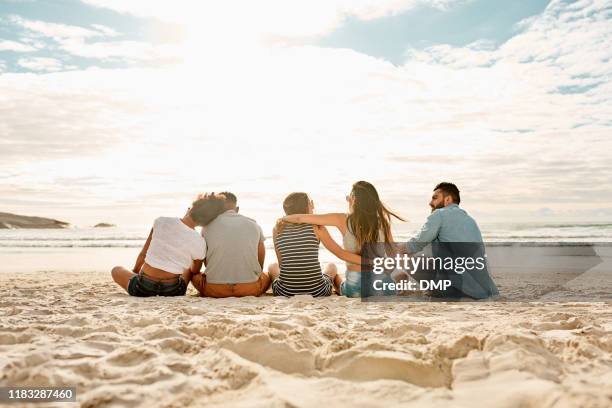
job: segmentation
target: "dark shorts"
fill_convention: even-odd
[[[182,296],[186,294],[187,286],[182,276],[179,276],[178,279],[173,279],[166,281],[157,281],[147,277],[141,273],[131,278],[128,284],[127,290],[129,295],[139,297],[162,296]]]

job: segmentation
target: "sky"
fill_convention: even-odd
[[[612,221],[612,46],[612,0],[545,1],[433,0],[190,1],[116,0],[4,0],[0,2],[0,211],[55,217],[83,226],[105,221],[125,225],[147,224],[158,215],[182,215],[197,192],[227,190],[237,192],[242,211],[267,222],[281,215],[283,198],[292,191],[310,192],[318,212],[346,211],[344,198],[353,182],[363,179],[374,183],[384,201],[414,223],[425,220],[431,189],[440,181],[454,181],[462,192],[462,207],[485,222]]]

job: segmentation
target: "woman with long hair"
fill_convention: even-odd
[[[269,266],[269,274],[273,280],[272,287],[275,296],[292,296],[302,294],[307,294],[315,297],[332,295],[333,286],[338,292],[341,281],[334,263],[327,264],[322,272],[319,257],[319,247],[320,241],[331,252],[342,260],[360,263],[360,257],[353,253],[343,250],[331,237],[325,227],[306,223],[302,224],[289,223],[279,219],[273,231],[274,244],[279,264],[275,263]],[[283,207],[285,214],[312,214],[314,209],[314,202],[305,192],[295,192],[288,195],[283,202]]]
[[[387,208],[382,202],[375,188],[371,183],[364,181],[359,181],[353,184],[350,194],[346,197],[349,207],[349,213],[307,214],[294,214],[283,217],[283,221],[291,223],[304,223],[322,226],[334,226],[341,232],[343,239],[343,246],[346,251],[355,254],[359,254],[364,246],[372,247],[383,246],[387,252],[394,252],[393,238],[391,230],[391,216],[405,222],[404,219]],[[340,293],[349,297],[369,296],[373,291],[371,287],[362,294],[362,271],[361,264],[351,261],[346,261],[346,280],[341,283]],[[393,282],[389,275],[385,274],[378,278],[384,281]],[[384,294],[390,294],[386,290]]]

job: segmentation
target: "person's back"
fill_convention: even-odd
[[[483,242],[480,230],[475,220],[464,210],[456,204],[452,204],[435,211],[441,218],[440,230],[438,231],[437,241],[442,242],[470,242],[481,243]]]
[[[214,284],[227,284],[250,283],[258,280],[262,272],[262,268],[258,261],[258,250],[259,242],[264,240],[263,232],[259,226],[254,220],[239,214],[232,210],[228,210],[203,229],[203,235],[206,239],[207,244],[206,263],[205,273],[207,282]]]
[[[158,269],[177,274],[182,274],[190,265],[192,260],[204,258],[206,250],[206,242],[194,229],[190,228],[182,222],[180,218],[172,217],[159,217],[154,222],[152,237],[145,259],[147,264]]]
[[[270,279],[267,273],[262,271],[265,256],[264,237],[262,229],[255,221],[238,213],[239,209],[235,195],[229,192],[221,192],[220,196],[225,197],[225,212],[220,215],[212,222],[202,229],[202,234],[206,240],[207,244],[205,276],[200,273],[201,264],[194,268],[192,282],[202,296],[221,297],[259,296],[266,292],[270,285]]]
[[[273,284],[273,293],[277,296],[311,295],[315,297],[332,295],[332,282],[330,278],[322,273],[319,258],[319,240],[313,229],[313,224],[291,224],[287,223],[277,235],[275,239],[275,247],[280,255],[280,274]]]
[[[360,263],[361,259],[358,255],[343,250],[334,240],[324,226],[311,222],[296,220],[292,221],[291,218],[311,217],[315,219],[321,217],[329,219],[330,215],[314,215],[314,202],[306,192],[292,192],[283,201],[283,210],[286,216],[278,220],[273,230],[273,237],[276,254],[279,263],[271,263],[268,267],[269,274],[273,281],[272,287],[275,296],[292,296],[300,294],[310,295],[314,297],[327,296],[331,295],[334,287],[339,294],[341,281],[335,263],[327,263],[322,270],[319,259],[319,243],[336,256],[342,260]]]
[[[459,207],[460,201],[460,196],[458,188],[454,184],[445,182],[437,185],[434,189],[434,193],[431,201],[429,205],[432,211],[426,222],[417,235],[408,241],[407,248],[410,253],[418,252],[431,242],[465,242],[482,243],[482,236],[479,228],[476,222],[466,211]]]
[[[389,283],[393,282],[390,275],[374,275],[370,272],[363,270],[362,264],[354,264],[346,262],[347,269],[345,273],[345,280],[343,283],[343,293],[350,297],[382,295],[394,295],[396,291],[383,290],[385,291],[377,291],[372,288],[372,283],[376,280]],[[347,218],[347,229],[345,234],[343,234],[343,246],[345,250],[357,253],[361,253],[362,249],[358,244],[357,239]],[[377,256],[386,256],[385,252],[385,241],[384,230],[380,229],[377,241],[376,243],[370,243],[367,247],[376,252]]]
[[[453,183],[440,183],[435,188],[430,205],[432,212],[418,234],[407,242],[407,250],[411,255],[424,249],[427,245],[432,244],[433,257],[443,259],[450,257],[456,259],[462,258],[485,259],[485,248],[480,230],[476,222],[466,211],[459,207],[460,197],[458,188]],[[446,271],[436,271],[437,279],[450,279],[452,283],[453,296],[465,295],[479,299],[490,297],[498,294],[497,287],[489,275],[485,261],[484,268],[459,273]],[[426,271],[417,272],[412,275],[417,281],[433,277]]]
[[[149,296],[173,296],[184,295],[191,280],[193,265],[201,265],[206,255],[206,241],[195,229],[196,226],[205,226],[225,210],[225,198],[214,194],[200,194],[182,218],[168,217],[161,217],[157,218],[141,251],[137,258],[135,266],[131,271],[122,266],[115,266],[111,272],[114,281],[126,290],[130,295],[142,297]]]

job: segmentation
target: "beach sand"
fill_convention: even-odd
[[[131,298],[113,283],[108,272],[73,273],[0,273],[0,386],[77,386],[77,403],[55,404],[62,407],[165,406],[319,407],[323,405],[355,407],[387,406],[470,407],[610,407],[612,403],[612,310],[609,302],[575,303],[465,303],[409,302],[362,303],[359,299],[298,297],[290,299],[267,296],[259,298],[204,299],[197,297],[192,287],[185,298]]]

